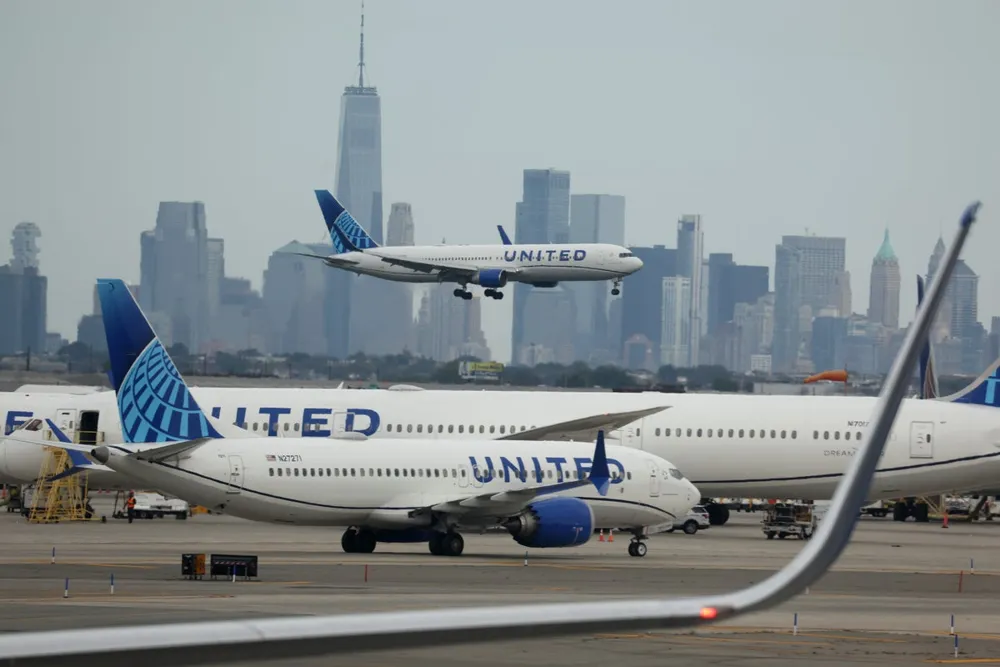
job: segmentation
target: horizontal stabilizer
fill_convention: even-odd
[[[590,441],[597,439],[597,431],[614,431],[643,418],[660,412],[672,406],[657,406],[650,408],[626,412],[600,414],[538,427],[504,436],[499,440],[567,440]]]

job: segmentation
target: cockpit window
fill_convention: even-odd
[[[42,420],[36,418],[30,420],[21,426],[18,430],[31,431],[39,431],[42,427]]]
[[[623,252],[618,254],[619,258],[623,258],[634,257],[633,253],[629,252]]]
[[[669,471],[670,475],[676,479],[680,480],[684,478],[683,474],[677,469],[672,467]]]

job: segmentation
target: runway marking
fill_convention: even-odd
[[[957,659],[929,659],[924,662],[942,664],[1000,664],[1000,658],[971,658],[965,659],[959,658]]]
[[[155,569],[154,565],[140,565],[129,563],[88,562],[73,560],[64,561],[60,559],[56,564],[63,565],[112,568],[139,569]],[[7,565],[23,565],[46,564],[51,564],[51,560],[45,560],[39,559],[37,560],[13,561],[6,562]]]
[[[860,641],[878,643],[908,643],[908,641],[903,639],[895,639],[855,636],[817,633],[799,631],[797,636],[804,636],[855,641]],[[781,634],[791,634],[789,630],[784,630]]]
[[[83,599],[91,602],[96,601],[119,602],[117,601],[131,602],[151,600],[178,599],[227,599],[237,597],[233,595],[223,594],[191,595],[158,595],[154,594],[141,596],[137,595],[132,596],[89,593],[80,593],[74,594],[69,598],[64,598],[59,594],[53,593],[53,598],[41,598],[37,597],[27,598],[6,598],[10,602],[18,602],[28,604],[49,604],[56,600],[65,600],[70,603],[77,600]]]

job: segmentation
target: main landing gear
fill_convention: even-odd
[[[453,292],[454,296],[461,298],[465,300],[471,300],[473,296],[471,292],[461,287],[458,287]]]
[[[344,532],[341,542],[343,551],[347,553],[371,553],[375,550],[376,544],[376,540],[375,535],[372,531],[351,527]]]
[[[722,504],[706,499],[702,499],[702,503],[709,515],[710,525],[715,526],[723,525],[730,519],[730,512],[729,508]]]
[[[644,541],[649,538],[640,530],[635,532],[628,547],[628,554],[633,557],[644,557],[647,553],[647,547]]]
[[[618,296],[620,293],[620,287],[622,280],[621,278],[616,278],[613,282],[613,286],[611,292],[612,296]]]
[[[453,532],[444,533],[434,532],[429,542],[429,549],[431,554],[438,556],[460,556],[464,549],[464,540],[460,534]]]
[[[498,290],[492,288],[488,288],[484,290],[484,295],[495,299],[500,300],[504,298],[504,294]]]

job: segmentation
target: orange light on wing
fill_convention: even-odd
[[[829,370],[811,376],[805,379],[803,383],[812,383],[824,380],[836,382],[842,382],[846,383],[848,380],[848,375],[846,370],[840,369],[838,370]]]
[[[713,607],[705,607],[700,610],[699,616],[703,619],[710,620],[716,618],[717,614],[717,609]]]

